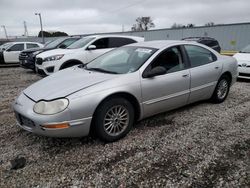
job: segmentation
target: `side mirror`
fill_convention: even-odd
[[[3,48],[0,50],[4,51],[7,49]]]
[[[166,74],[167,70],[162,66],[158,66],[154,68],[149,71],[144,73],[143,76],[143,78],[150,78],[161,75]]]
[[[61,44],[60,46],[59,44],[59,48],[64,49],[67,47],[65,44]]]
[[[89,50],[93,50],[97,48],[96,47],[95,45],[91,45],[90,46],[89,45],[87,49]]]
[[[11,51],[11,50],[10,48],[5,51],[9,52]],[[5,49],[4,48],[4,50],[5,50]]]

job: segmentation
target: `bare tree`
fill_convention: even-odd
[[[131,29],[133,31],[145,31],[151,28],[155,27],[155,23],[154,25],[152,18],[151,20],[151,17],[138,17],[136,20],[136,24],[133,25]]]
[[[174,23],[174,24],[170,27],[174,29],[178,28],[182,28],[185,27],[181,24]]]
[[[209,22],[204,25],[204,26],[211,27],[209,26],[214,26],[215,25],[214,22]]]

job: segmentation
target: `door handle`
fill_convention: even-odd
[[[186,74],[182,75],[182,77],[188,77],[189,75],[190,74]]]
[[[219,66],[216,66],[215,69],[219,69]]]

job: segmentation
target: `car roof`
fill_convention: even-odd
[[[142,41],[142,38],[144,41],[144,37],[133,36],[125,35],[88,35],[90,36],[85,36],[88,37],[100,38],[113,37],[124,38],[128,38],[136,40],[138,40]]]
[[[152,41],[146,41],[144,42],[134,43],[126,46],[136,46],[140,47],[155,48],[159,49],[167,47],[171,45],[175,45],[188,44],[197,44],[196,42],[190,41],[173,40],[156,40]]]
[[[190,41],[188,40],[193,41],[207,40],[211,40],[216,41],[216,39],[209,37],[186,37],[188,38],[184,38],[181,40],[185,40]]]

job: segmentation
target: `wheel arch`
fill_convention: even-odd
[[[125,98],[127,100],[131,103],[135,111],[135,120],[138,120],[140,118],[141,114],[141,110],[140,105],[136,97],[130,93],[126,92],[116,92],[118,93],[114,93],[109,95],[102,99],[102,100],[97,106],[94,111],[93,117],[95,117],[96,112],[99,107],[106,101],[112,98],[117,97]]]
[[[232,74],[228,71],[224,72],[220,77],[221,78],[223,76],[227,76],[229,79],[231,85],[232,81]]]
[[[77,64],[85,64],[79,60],[75,59],[70,59],[72,60],[68,60],[63,63],[60,67],[59,70],[62,70],[65,66],[66,65],[71,63],[74,64],[74,63]]]

